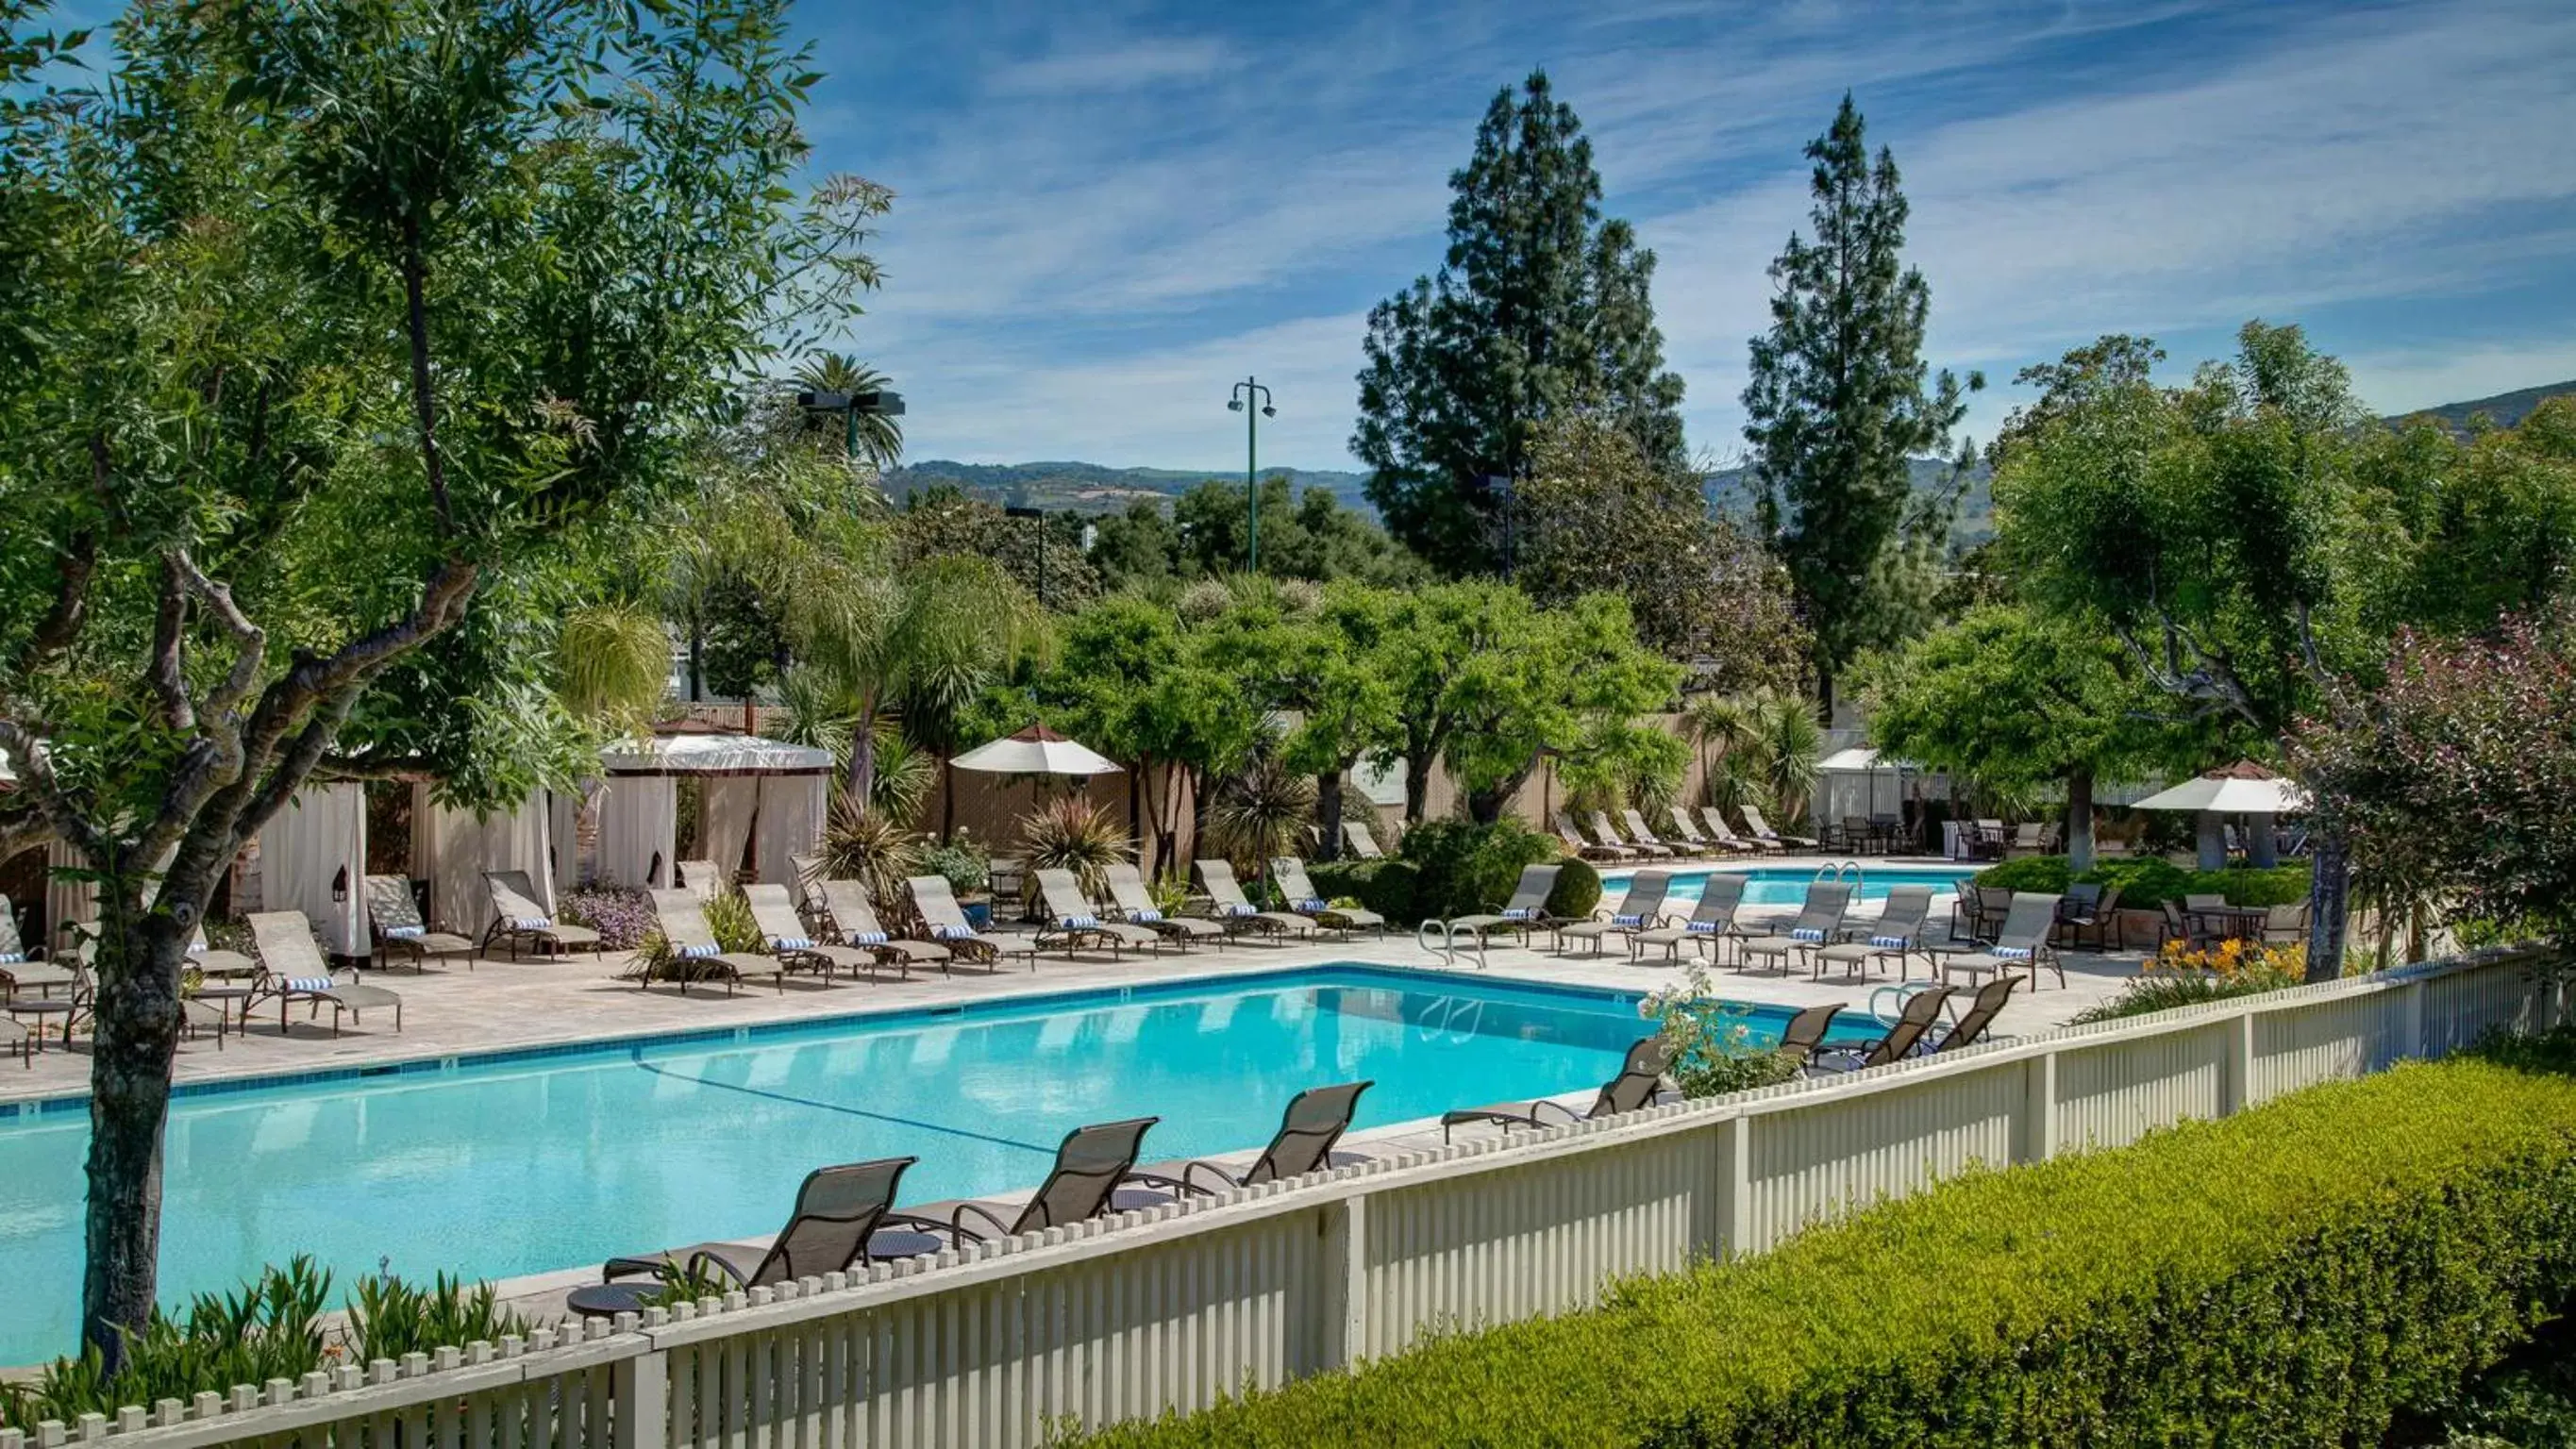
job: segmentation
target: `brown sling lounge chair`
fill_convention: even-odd
[[[997,967],[1006,948],[1000,940],[979,934],[966,919],[946,877],[935,875],[907,877],[906,887],[930,940],[948,948],[954,957]],[[1036,953],[1033,947],[1021,947],[1029,956],[1032,971],[1036,965]]]
[[[1278,887],[1292,912],[1309,918],[1327,929],[1347,934],[1373,929],[1382,937],[1387,923],[1382,914],[1356,906],[1336,907],[1317,891],[1308,877],[1303,862],[1292,855],[1274,858],[1270,864],[1271,878]]]
[[[1027,1202],[1016,1209],[999,1203],[960,1201],[930,1205],[913,1212],[888,1214],[885,1222],[944,1236],[953,1242],[982,1241],[1086,1221],[1120,1205],[1116,1188],[1134,1172],[1143,1136],[1160,1118],[1146,1117],[1078,1127],[1062,1140],[1051,1173]],[[1150,1194],[1153,1201],[1167,1200],[1160,1194]],[[1127,1205],[1150,1205],[1140,1200]]]
[[[1363,1081],[1306,1089],[1291,1099],[1272,1141],[1248,1167],[1238,1172],[1206,1159],[1159,1164],[1134,1171],[1133,1181],[1183,1194],[1207,1194],[1297,1177],[1332,1165],[1332,1149],[1352,1124],[1357,1100],[1373,1083]]]
[[[1586,838],[1576,827],[1568,813],[1559,810],[1555,817],[1556,827],[1561,839],[1579,858],[1600,863],[1613,863],[1631,861],[1638,854],[1624,845],[1605,845]]]
[[[1968,1009],[1949,1031],[1933,1040],[1931,1051],[1938,1053],[1971,1046],[1982,1040],[1995,1019],[2005,1007],[2012,992],[2019,985],[2020,977],[2005,974],[1979,988]]]
[[[1947,986],[1930,986],[1906,998],[1897,1021],[1884,1038],[1816,1049],[1808,1068],[1810,1073],[1849,1071],[1885,1065],[1911,1055],[1919,1048],[1954,992]]]
[[[1602,940],[1612,935],[1625,936],[1632,959],[1638,952],[1637,934],[1661,925],[1664,900],[1671,881],[1670,872],[1663,870],[1642,870],[1636,873],[1615,911],[1599,914],[1594,918],[1557,927],[1553,932],[1559,950],[1567,937],[1589,941],[1592,954],[1599,954]]]
[[[1034,872],[1046,911],[1053,922],[1052,929],[1039,932],[1042,945],[1051,936],[1069,952],[1087,941],[1108,944],[1113,952],[1125,948],[1143,949],[1157,945],[1165,938],[1149,926],[1102,919],[1072,869],[1050,868]]]
[[[1605,811],[1594,810],[1590,814],[1592,836],[1606,847],[1626,851],[1649,858],[1667,858],[1675,854],[1669,847],[1625,839],[1612,825]]]
[[[1849,883],[1821,880],[1810,883],[1802,909],[1789,932],[1747,940],[1740,945],[1740,959],[1749,965],[1756,958],[1778,962],[1784,972],[1790,969],[1791,958],[1813,954],[1840,935],[1853,890]]]
[[[671,968],[684,996],[697,980],[709,978],[722,979],[728,995],[746,978],[768,975],[783,994],[788,965],[780,957],[725,951],[714,936],[697,895],[685,888],[661,888],[649,892],[662,934],[676,956]],[[649,989],[653,974],[648,969],[640,973],[639,984]]]
[[[1635,808],[1622,809],[1621,818],[1627,827],[1627,837],[1647,847],[1659,850],[1670,856],[1683,857],[1698,854],[1697,847],[1665,842],[1650,828],[1643,815]]]
[[[818,940],[798,915],[785,884],[768,883],[747,885],[742,889],[756,926],[769,950],[789,972],[801,969],[818,970],[828,984],[835,970],[846,969],[854,975],[864,970],[870,973],[877,958],[873,952]]]
[[[481,939],[480,949],[486,953],[495,939],[505,938],[510,942],[511,960],[516,961],[523,943],[567,954],[575,948],[588,947],[597,955],[603,951],[600,934],[589,928],[557,923],[551,911],[538,900],[534,884],[523,870],[485,872],[484,877],[497,917]]]
[[[1548,929],[1552,935],[1559,922],[1547,913],[1546,907],[1562,868],[1551,863],[1525,865],[1510,900],[1496,913],[1475,913],[1455,918],[1446,923],[1452,936],[1464,932],[1474,940],[1481,955],[1493,934],[1517,934],[1526,939],[1533,930]]]
[[[939,965],[946,972],[951,960],[951,952],[936,943],[896,939],[885,930],[876,917],[865,886],[855,880],[817,880],[814,889],[831,921],[831,936],[834,944],[872,952],[879,963],[896,965],[900,979],[908,979],[910,965]]]
[[[1985,974],[2010,975],[2019,970],[2029,970],[2036,992],[2041,968],[2055,970],[2063,988],[2066,976],[2050,942],[2055,926],[2061,898],[2057,895],[2033,892],[2015,892],[2008,912],[1990,944],[1982,950],[1952,956],[1941,962],[1941,976],[1945,983],[1954,974],[1964,974],[1973,979]]]
[[[1308,917],[1287,912],[1261,910],[1248,900],[1236,879],[1230,862],[1220,859],[1200,859],[1195,863],[1202,885],[1211,899],[1217,918],[1233,933],[1256,931],[1266,935],[1297,934],[1311,935],[1316,923]]]
[[[1660,1032],[1641,1039],[1630,1047],[1618,1073],[1605,1083],[1588,1110],[1579,1113],[1548,1098],[1524,1104],[1503,1104],[1450,1111],[1442,1117],[1445,1141],[1456,1125],[1489,1122],[1505,1126],[1535,1127],[1580,1121],[1639,1110],[1653,1102],[1672,1057],[1672,1043]]]
[[[1824,1039],[1834,1019],[1843,1009],[1843,1003],[1828,1003],[1801,1009],[1783,1026],[1782,1038],[1774,1050],[1801,1067],[1805,1066],[1823,1046]]]
[[[1668,805],[1668,814],[1679,839],[1687,844],[1693,853],[1706,858],[1716,858],[1731,852],[1726,845],[1703,835],[1687,811],[1679,804]]]
[[[1826,963],[1844,965],[1848,976],[1855,980],[1881,960],[1895,957],[1903,980],[1910,954],[1926,948],[1932,892],[1929,886],[1903,885],[1891,887],[1878,920],[1866,928],[1867,934],[1860,939],[1827,944],[1815,953],[1819,971]]]
[[[372,939],[379,955],[389,957],[397,953],[407,954],[416,970],[424,970],[429,957],[463,957],[471,970],[477,943],[463,936],[429,930],[420,914],[408,880],[400,875],[369,875],[364,880]]]
[[[1724,943],[1733,941],[1740,945],[1744,938],[1734,922],[1749,880],[1742,874],[1715,871],[1704,881],[1701,895],[1688,918],[1677,924],[1642,931],[1633,937],[1632,944],[1640,949],[1651,944],[1665,947],[1667,962],[1677,959],[1679,947],[1686,942],[1706,945],[1712,964],[1721,963]]]
[[[253,985],[254,996],[273,996],[278,1000],[281,1035],[289,1030],[288,1009],[295,1003],[307,1004],[312,1017],[326,1004],[334,1010],[332,1033],[337,1037],[342,1014],[363,1023],[362,1012],[371,1008],[391,1011],[397,1033],[402,1029],[402,998],[388,989],[337,979],[315,944],[309,919],[300,911],[250,913],[246,919],[252,930],[263,971]]]
[[[1104,878],[1122,921],[1144,926],[1185,946],[1200,939],[1224,936],[1226,932],[1224,925],[1203,918],[1166,916],[1156,905],[1141,875],[1132,863],[1113,862],[1104,869]]]
[[[1774,830],[1763,816],[1758,807],[1748,801],[1738,807],[1755,839],[1768,842],[1782,848],[1817,849],[1819,842],[1813,838],[1782,834]]]
[[[1726,821],[1723,813],[1715,804],[1701,807],[1701,817],[1709,826],[1712,838],[1728,850],[1743,855],[1757,855],[1766,852],[1778,853],[1786,848],[1779,843],[1750,839],[1737,835]]]
[[[789,1221],[765,1251],[725,1242],[702,1243],[649,1256],[611,1258],[603,1268],[603,1282],[650,1274],[669,1281],[716,1280],[735,1288],[765,1287],[846,1270],[869,1260],[869,1243],[891,1210],[898,1183],[915,1158],[899,1157],[822,1168],[810,1173],[799,1188]]]

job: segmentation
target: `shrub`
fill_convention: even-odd
[[[487,1282],[469,1283],[440,1271],[425,1290],[391,1275],[359,1278],[356,1299],[348,1305],[348,1333],[355,1360],[362,1364],[478,1342],[500,1343],[505,1336],[525,1336],[530,1324],[522,1316],[499,1306],[493,1287]]]
[[[1656,1021],[1675,1049],[1669,1074],[1685,1098],[1695,1099],[1781,1083],[1797,1075],[1799,1065],[1777,1049],[1754,1043],[1747,1009],[1715,997],[1704,967],[1694,964],[1681,982],[1646,996],[1639,1004],[1639,1015]]]
[[[1577,857],[1568,856],[1560,860],[1561,870],[1546,904],[1547,913],[1561,919],[1587,919],[1597,907],[1603,894],[1600,874],[1592,864]]]
[[[902,899],[903,879],[915,873],[921,842],[917,836],[880,812],[854,806],[848,793],[834,794],[822,850],[822,868],[826,878],[858,881],[867,889],[874,904],[882,911]]]
[[[948,880],[954,892],[961,896],[986,890],[990,882],[990,856],[966,830],[960,829],[952,841],[926,843],[915,854],[914,868],[918,873],[940,875]]]
[[[2082,877],[2087,882],[2120,888],[2120,903],[2124,908],[2149,910],[2158,909],[2165,902],[2180,902],[2185,895],[2194,891],[2191,874],[2160,858],[2149,857],[2099,863]]]
[[[1406,833],[1401,854],[1420,871],[1411,904],[1413,916],[1445,918],[1496,909],[1507,901],[1525,865],[1556,859],[1560,848],[1554,838],[1536,833],[1516,820],[1507,818],[1489,825],[1454,819],[1423,822]]]
[[[1034,902],[1037,869],[1062,869],[1072,871],[1086,894],[1096,898],[1106,894],[1106,868],[1130,857],[1133,846],[1120,823],[1081,799],[1067,797],[1018,819],[1023,858],[1029,869],[1026,888]]]
[[[1390,858],[1374,860],[1340,860],[1310,865],[1310,878],[1317,889],[1331,899],[1349,897],[1401,927],[1421,919],[1414,906],[1421,870],[1411,861]]]
[[[657,930],[649,894],[643,890],[607,885],[596,885],[563,891],[558,895],[557,912],[566,921],[599,931],[604,950],[634,950]]]
[[[1974,883],[1980,887],[2062,895],[2071,879],[2068,860],[2065,856],[2035,855],[2002,862],[1976,873]]]
[[[1091,1442],[1116,1445],[1594,1444],[1848,1446],[2017,1443],[2377,1444],[2400,1406],[2443,1404],[2576,1292],[2576,1082],[2465,1058],[2314,1089],[2220,1122],[2186,1124],[2125,1148],[1966,1177],[1808,1233],[1764,1256],[1616,1286],[1599,1309],[1448,1337],[1360,1369],[1238,1399],[1187,1419],[1109,1429]]]
[[[2062,895],[2071,882],[2121,886],[2120,906],[2149,911],[2192,894],[2218,894],[2236,906],[2261,907],[2305,901],[2309,892],[2310,867],[2304,862],[2262,869],[2239,865],[2214,872],[2187,871],[2159,857],[2101,861],[2080,876],[2071,874],[2066,856],[2040,855],[2005,861],[1976,873],[1977,886]]]

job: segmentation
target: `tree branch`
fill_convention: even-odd
[[[167,726],[182,732],[195,729],[194,707],[186,689],[183,648],[188,582],[175,560],[165,558],[158,612],[156,617],[153,649],[147,672],[147,682],[159,699]]]
[[[435,514],[443,530],[452,535],[454,523],[441,455],[436,442],[435,405],[425,304],[426,262],[422,252],[419,222],[406,216],[401,268],[405,290],[412,390],[423,463]]]
[[[45,745],[21,722],[0,717],[0,750],[7,754],[17,781],[17,793],[24,796],[27,803],[12,810],[5,821],[0,821],[0,861],[26,847],[58,836],[94,858],[103,853],[103,840],[63,792]]]

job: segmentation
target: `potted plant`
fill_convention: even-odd
[[[992,899],[990,890],[991,864],[989,853],[971,836],[971,831],[961,828],[950,841],[929,844],[918,853],[917,866],[921,872],[946,877],[969,924],[981,932],[992,924]]]

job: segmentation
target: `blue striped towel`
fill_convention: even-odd
[[[509,922],[511,929],[518,931],[531,931],[549,929],[554,925],[552,918],[545,916],[512,917]]]
[[[771,945],[774,952],[807,951],[813,949],[814,943],[811,939],[802,937],[782,937],[773,938]]]
[[[1099,920],[1094,916],[1086,914],[1075,914],[1062,917],[1060,923],[1062,930],[1097,930],[1100,924]]]
[[[285,991],[301,993],[327,993],[334,989],[335,983],[330,976],[322,977],[294,977],[286,978],[283,984]]]
[[[880,929],[875,931],[843,932],[844,940],[855,946],[870,946],[887,944],[890,938],[888,934]]]
[[[1536,919],[1539,913],[1536,908],[1522,907],[1508,907],[1499,913],[1502,919],[1510,921],[1528,921]]]
[[[203,954],[209,949],[205,942],[198,940],[191,940],[186,949],[186,954],[193,956]]]
[[[1824,941],[1826,933],[1822,929],[1800,927],[1794,929],[1789,933],[1792,940],[1807,943],[1820,943]]]
[[[677,956],[682,959],[703,959],[715,957],[722,953],[722,945],[712,942],[699,944],[678,946]]]
[[[975,933],[970,926],[954,925],[935,925],[930,932],[935,940],[965,939],[973,937]]]
[[[1692,920],[1685,923],[1685,929],[1690,933],[1714,934],[1720,931],[1722,922]]]
[[[1329,909],[1329,902],[1322,898],[1308,897],[1294,903],[1293,909],[1305,913],[1318,913]]]
[[[1222,906],[1223,913],[1230,917],[1248,917],[1258,914],[1257,909],[1249,904],[1241,903],[1229,903]]]
[[[1634,928],[1642,926],[1646,918],[1640,914],[1614,914],[1610,924],[1615,928]]]
[[[1165,917],[1159,910],[1151,908],[1141,908],[1128,912],[1130,919],[1139,923],[1151,924],[1163,921]]]
[[[1999,945],[1992,948],[1990,954],[2000,959],[2025,961],[2033,958],[2034,952],[2032,948]]]
[[[386,928],[384,935],[389,939],[404,940],[421,938],[426,934],[425,927],[417,925],[402,925]]]
[[[28,958],[24,952],[13,951],[11,952],[0,953],[0,965],[23,964]]]
[[[1875,935],[1870,938],[1870,944],[1874,947],[1892,949],[1909,949],[1912,944],[1910,937]]]

